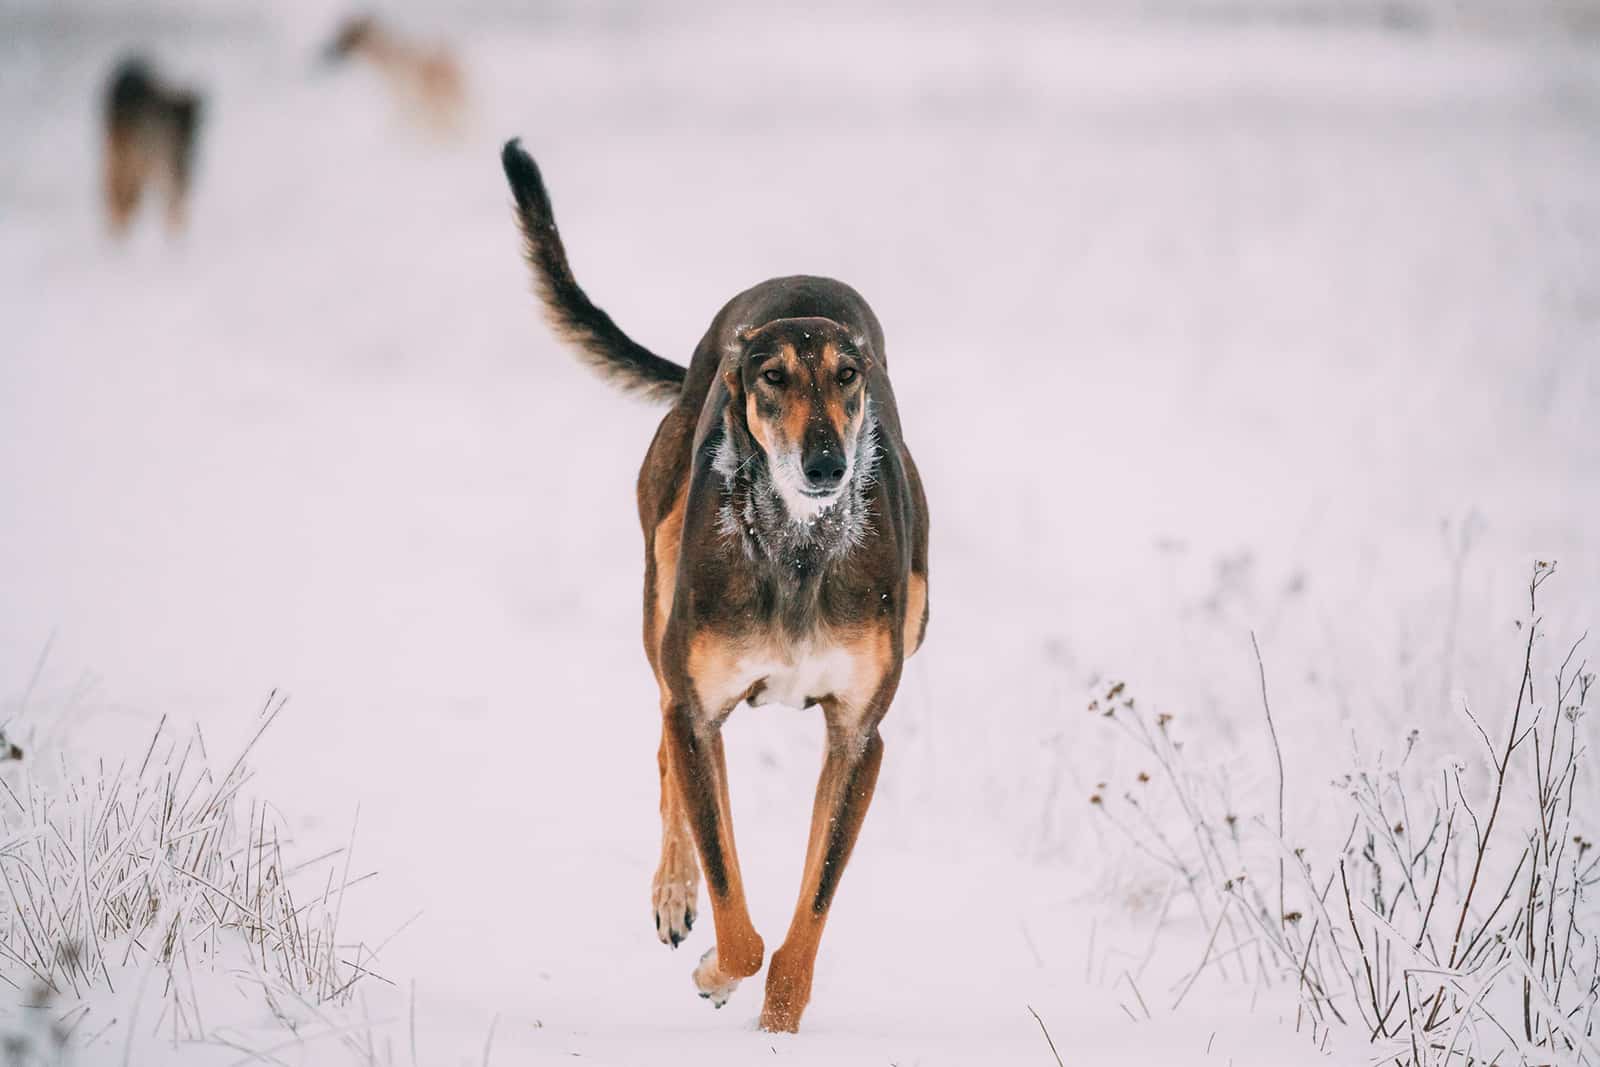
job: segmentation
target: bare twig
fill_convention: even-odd
[[[1285,776],[1282,752],[1272,715],[1261,654],[1254,630],[1250,635],[1258,667],[1263,707],[1273,748],[1277,772],[1277,833],[1281,840],[1285,834]],[[1278,920],[1280,927],[1286,924],[1286,914],[1284,890],[1284,871],[1283,860],[1280,855],[1278,863]]]
[[[1062,1059],[1044,1022],[1037,1012],[1033,1009],[1031,1005],[1027,1005],[1027,1009],[1037,1021],[1046,1039],[1052,1053],[1059,1067],[1065,1067]]]

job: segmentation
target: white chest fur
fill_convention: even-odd
[[[754,705],[777,704],[800,708],[830,700],[829,726],[849,729],[871,713],[890,660],[889,633],[869,631],[853,635],[818,633],[801,640],[761,640],[741,644],[706,641],[691,647],[688,665],[700,714],[718,722],[745,699]]]
[[[858,658],[851,650],[842,645],[825,645],[809,642],[791,650],[789,655],[779,656],[768,650],[757,656],[740,658],[738,673],[747,680],[745,691],[751,686],[760,686],[749,702],[756,706],[774,703],[796,708],[803,708],[825,697],[836,696],[847,699],[852,695],[858,673]]]

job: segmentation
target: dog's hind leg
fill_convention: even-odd
[[[193,174],[201,104],[198,97],[188,95],[174,106],[166,147],[167,155],[166,163],[167,205],[166,219],[169,232],[175,234],[182,231],[186,225]]]
[[[680,792],[672,773],[669,742],[664,729],[658,756],[660,773],[662,834],[660,861],[652,883],[652,899],[654,920],[658,939],[674,948],[687,937],[695,919],[699,882],[699,871],[694,844],[684,812]]]
[[[833,897],[865,817],[877,781],[884,747],[875,725],[893,692],[893,680],[881,687],[872,711],[863,717],[831,697],[823,703],[828,729],[827,751],[817,790],[799,900],[783,944],[772,954],[760,1024],[766,1031],[795,1032],[810,997],[815,959]]]
[[[665,709],[665,720],[671,776],[678,786],[684,812],[695,839],[707,883],[716,933],[716,945],[704,955],[693,975],[700,994],[721,1008],[742,979],[759,971],[764,958],[764,944],[750,921],[733,837],[725,761],[720,725],[697,715],[687,703],[677,702]]]

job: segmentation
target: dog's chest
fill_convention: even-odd
[[[796,708],[808,707],[826,697],[847,694],[853,690],[859,671],[858,656],[845,645],[808,641],[789,649],[767,648],[740,660],[740,673],[748,680],[751,705],[779,704]]]

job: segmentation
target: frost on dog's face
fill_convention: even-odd
[[[805,521],[839,501],[856,472],[867,405],[866,381],[868,362],[863,340],[835,321],[823,318],[780,319],[739,333],[741,349],[736,366],[731,368],[730,394],[743,397],[743,416],[752,438],[766,456],[774,485],[793,519]]]

